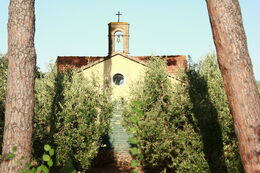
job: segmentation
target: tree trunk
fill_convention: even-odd
[[[0,172],[5,173],[15,173],[19,172],[18,170],[24,167],[24,163],[29,163],[31,158],[32,134],[32,119],[34,112],[34,87],[35,77],[36,55],[34,44],[35,23],[34,4],[35,4],[34,0],[11,0],[9,7],[8,36],[8,51],[7,55],[8,61],[8,68],[7,91],[6,101],[5,124],[4,128],[3,155]],[[15,157],[11,160],[7,153],[14,153]],[[25,158],[21,160],[22,164],[16,162],[21,158]],[[16,146],[17,151],[12,149]]]
[[[238,0],[206,0],[213,33],[214,42],[216,47],[218,60],[220,68],[224,81],[224,85],[234,122],[236,133],[239,143],[239,148],[245,172],[252,173],[260,172],[260,98],[253,73],[251,60],[248,52],[246,36],[243,26],[241,12]]]

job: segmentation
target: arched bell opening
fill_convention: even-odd
[[[108,36],[109,42],[109,55],[111,56],[115,54],[116,53],[121,53],[125,55],[128,55],[129,53],[129,24],[125,22],[112,22],[110,23],[109,24],[109,32]]]
[[[115,41],[114,39],[115,47],[115,52],[122,53],[123,53],[124,50],[123,47],[124,42],[123,37],[123,33],[121,31],[117,31],[116,33],[115,31],[115,38],[114,36]]]

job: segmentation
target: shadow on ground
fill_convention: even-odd
[[[116,153],[112,150],[104,150],[99,152],[98,156],[94,159],[92,167],[86,172],[91,173],[130,173],[133,169],[130,165],[130,158],[125,157],[122,155],[114,154]]]

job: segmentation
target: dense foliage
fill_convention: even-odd
[[[64,88],[64,98],[62,106],[62,111],[58,112],[57,123],[58,121],[57,127],[58,131],[55,135],[55,143],[58,144],[57,151],[57,160],[59,164],[64,163],[70,158],[74,162],[78,164],[77,168],[81,167],[81,169],[86,170],[90,165],[91,161],[96,155],[101,143],[101,136],[105,134],[109,127],[110,120],[112,109],[112,105],[109,99],[109,88],[103,88],[94,78],[91,80],[86,80],[81,76],[74,76],[70,81]]]
[[[54,141],[53,136],[55,133],[56,120],[55,120],[57,112],[57,108],[59,107],[59,99],[56,98],[62,93],[58,93],[58,85],[56,88],[56,79],[58,82],[58,79],[62,77],[53,71],[46,74],[45,77],[41,76],[41,77],[36,79],[35,84],[35,115],[33,119],[34,132],[33,133],[33,154],[36,159],[40,158],[40,157],[43,153],[42,154],[42,149],[45,144],[49,144],[53,146],[54,146]]]
[[[163,60],[156,58],[151,58],[144,76],[144,80],[139,83],[132,93],[129,105],[124,112],[124,118],[126,126],[134,135],[137,139],[137,148],[143,156],[139,158],[144,167],[153,167],[161,169],[173,170],[176,172],[207,172],[208,166],[204,157],[202,144],[200,135],[196,131],[193,125],[197,123],[192,114],[192,104],[190,101],[188,89],[188,83],[176,82],[172,85],[173,79],[169,76],[165,70],[165,63]]]
[[[232,118],[230,111],[229,111],[227,98],[224,89],[223,82],[216,58],[215,54],[208,54],[200,63],[196,68],[191,66],[188,73],[189,87],[189,91],[193,108],[194,117],[198,120],[197,128],[199,129],[199,132],[202,137],[204,149],[203,150],[208,163],[210,168],[210,172],[238,172],[242,171],[242,166],[240,160],[237,144],[237,140],[235,135]]]
[[[215,54],[209,54],[203,59],[199,65],[193,65],[189,67],[189,71],[179,76],[179,81],[177,82],[171,79],[165,71],[165,65],[163,61],[158,59],[153,58],[149,64],[143,80],[137,84],[131,95],[131,98],[124,114],[125,119],[125,123],[129,130],[137,138],[136,144],[139,151],[143,156],[138,158],[144,166],[148,166],[161,167],[171,169],[177,172],[242,172],[242,167],[240,159],[231,115],[229,110],[222,79],[216,60]]]
[[[7,65],[8,67],[7,61],[4,57],[4,56],[0,54],[0,146],[3,146],[2,145],[3,135],[4,119],[5,103],[6,87],[7,87],[6,82],[7,84]],[[1,147],[0,147],[0,151],[1,151]]]
[[[58,74],[51,72],[36,80],[36,103],[34,123],[34,155],[37,158],[43,154],[39,152],[46,143],[53,145],[56,152],[56,159],[54,159],[56,166],[63,167],[69,164],[77,168],[77,170],[86,170],[89,166],[92,160],[97,154],[101,141],[101,136],[105,134],[108,130],[112,109],[112,104],[109,100],[110,89],[108,88],[104,90],[99,81],[94,78],[88,79],[84,78],[82,75],[71,72]]]
[[[144,167],[156,167],[160,170],[164,169],[176,172],[242,172],[242,167],[239,156],[232,120],[223,86],[223,81],[216,60],[215,54],[209,54],[197,65],[190,66],[188,72],[182,74],[177,82],[165,72],[165,62],[160,59],[152,58],[149,64],[143,80],[136,84],[131,94],[129,102],[125,107],[124,118],[128,130],[137,138],[132,138],[132,143],[137,145],[137,150],[131,150],[132,153],[136,152],[139,160]],[[80,170],[86,170],[97,153],[97,149],[100,144],[100,138],[108,129],[113,104],[109,101],[110,89],[104,89],[96,78],[86,79],[79,74],[71,72],[60,74],[53,69],[49,73],[37,75],[35,95],[36,99],[34,123],[33,146],[33,157],[41,163],[42,148],[46,144],[50,144],[55,150],[54,164],[58,166],[73,170],[73,166]],[[5,97],[7,74],[7,60],[0,56],[0,146],[2,143]],[[260,93],[260,85],[258,87]]]
[[[110,88],[103,89],[99,82],[96,78],[86,79],[81,75],[72,72],[62,73],[56,73],[54,68],[51,72],[45,73],[37,73],[35,92],[35,115],[33,121],[34,128],[33,139],[33,157],[35,161],[41,163],[44,152],[42,149],[46,144],[50,144],[54,147],[56,159],[52,160],[60,167],[68,166],[68,162],[73,168],[73,166],[80,170],[86,170],[89,166],[93,158],[97,155],[98,149],[101,143],[101,138],[103,134],[107,133],[112,112],[112,104],[109,100],[110,96]],[[2,141],[4,118],[5,95],[6,91],[7,69],[7,60],[1,56],[0,59],[0,146],[2,146]]]

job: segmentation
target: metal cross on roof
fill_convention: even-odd
[[[117,14],[116,14],[118,17],[118,22],[120,22],[120,15],[122,15],[119,10]]]

